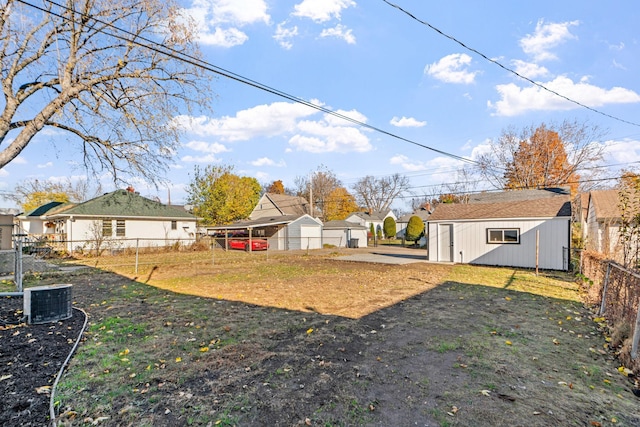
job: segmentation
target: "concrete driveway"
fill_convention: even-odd
[[[349,250],[350,254],[338,257],[337,259],[345,261],[364,262],[388,264],[397,264],[399,265],[420,262],[427,262],[427,251],[423,249],[408,248],[389,246],[379,246],[377,247],[357,248]]]

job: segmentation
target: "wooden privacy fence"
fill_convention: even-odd
[[[640,337],[640,273],[629,269],[613,261],[603,258],[597,254],[583,252],[581,266],[585,280],[588,284],[588,302],[599,305],[598,315],[605,318],[612,332],[612,346],[621,347],[619,356],[622,362],[635,371],[640,371],[639,345]]]

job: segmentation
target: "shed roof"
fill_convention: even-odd
[[[61,212],[57,215],[97,216],[128,217],[163,218],[196,219],[196,217],[181,208],[163,204],[159,202],[143,197],[136,193],[125,190],[116,190],[72,207]]]
[[[596,190],[590,192],[590,203],[593,205],[595,214],[597,220],[602,220],[617,219],[621,217],[621,214],[619,206],[619,198],[617,190]]]
[[[209,226],[203,227],[209,230],[239,230],[243,229],[264,227],[276,225],[289,224],[305,216],[312,217],[307,214],[302,215],[283,215],[268,217],[264,217],[253,220],[245,220],[237,221],[231,224],[214,226]]]
[[[349,216],[353,216],[354,215],[366,220],[372,220],[381,221],[385,219],[391,212],[390,208],[389,210],[383,211],[373,211],[370,215],[368,211],[360,211],[351,213]]]
[[[333,221],[328,221],[323,224],[323,228],[328,230],[331,229],[347,229],[358,230],[356,229],[366,230],[367,227],[360,225],[356,223],[343,220],[331,220]]]
[[[569,196],[570,194],[570,187],[552,187],[554,188],[530,189],[511,190],[495,192],[486,192],[476,193],[469,196],[468,203],[489,203],[512,202],[526,200],[536,200],[546,198]]]
[[[571,207],[569,196],[562,197],[553,197],[531,200],[523,200],[510,202],[492,203],[454,204],[438,204],[428,221],[449,220],[497,219],[533,218],[571,217]]]

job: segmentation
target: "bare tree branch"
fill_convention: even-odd
[[[80,144],[86,168],[92,172],[107,170],[117,182],[124,175],[137,175],[155,183],[162,176],[178,147],[179,127],[168,125],[174,116],[194,107],[207,108],[208,102],[207,79],[202,70],[144,45],[145,40],[154,40],[167,49],[198,57],[198,49],[194,42],[193,23],[170,2],[159,0],[64,0],[62,5],[49,3],[40,10],[26,6],[16,0],[0,0],[0,78],[4,97],[0,101],[0,169],[12,161],[43,128],[53,126],[69,133],[69,143]]]

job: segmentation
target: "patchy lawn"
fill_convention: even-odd
[[[334,254],[282,256],[238,253],[231,258],[211,260],[211,254],[144,258],[137,274],[125,260],[111,259],[110,273],[93,270],[64,277],[64,281],[74,283],[74,300],[90,315],[90,330],[62,380],[56,398],[63,423],[70,425],[96,424],[113,426],[242,425],[290,426],[295,425],[345,426],[350,425],[490,425],[495,426],[604,425],[640,425],[640,413],[630,380],[619,373],[600,328],[580,302],[575,283],[562,274],[536,276],[529,271],[420,263],[394,266],[339,261]],[[38,284],[62,280],[44,277]]]

